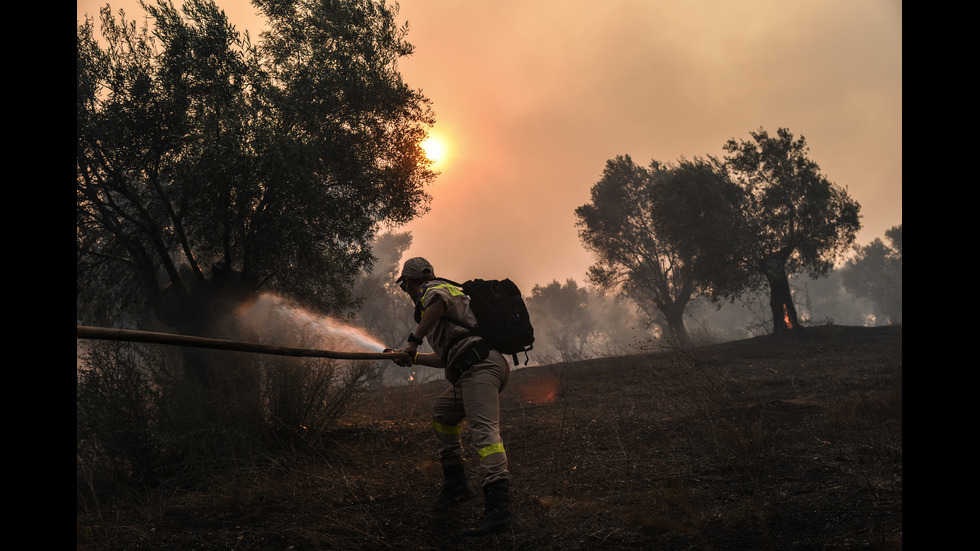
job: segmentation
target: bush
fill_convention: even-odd
[[[180,368],[188,350],[111,342],[83,343],[77,373],[77,465],[78,507],[96,507],[104,498],[130,490],[162,486],[192,486],[221,473],[246,467],[270,455],[316,446],[364,386],[376,367],[370,362],[357,363],[209,351],[193,351],[195,359],[221,363],[206,383],[184,375]]]
[[[375,373],[377,366],[371,362],[344,363],[333,360],[272,357],[264,364],[265,379],[263,391],[268,410],[269,427],[278,441],[287,447],[316,445],[360,391],[366,388],[365,384]]]
[[[95,498],[98,491],[114,487],[122,481],[150,483],[160,479],[160,467],[165,463],[157,429],[161,388],[153,384],[149,366],[160,366],[166,363],[161,354],[154,355],[144,347],[117,343],[88,343],[82,347],[77,374],[76,398],[77,476],[80,506]]]

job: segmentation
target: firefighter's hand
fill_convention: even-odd
[[[418,355],[418,345],[410,342],[398,351],[407,354],[408,358],[402,361],[405,363],[399,364],[405,367],[410,367],[414,365]]]
[[[412,359],[414,356],[414,351],[410,353],[406,350],[402,349],[394,350],[386,348],[384,351],[386,353],[399,354],[399,356],[391,359],[395,364],[404,367],[411,367],[413,364]],[[406,354],[408,357],[402,357],[401,354]]]

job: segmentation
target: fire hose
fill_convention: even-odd
[[[342,352],[318,349],[294,348],[218,339],[153,332],[76,325],[76,338],[103,340],[126,341],[179,346],[227,350],[300,357],[313,357],[352,360],[379,360],[408,359],[408,354],[391,352]]]

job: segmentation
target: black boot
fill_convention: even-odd
[[[502,531],[512,524],[509,495],[509,480],[499,480],[490,483],[483,487],[486,504],[485,515],[477,527],[463,530],[459,535],[463,536],[482,536]]]
[[[469,486],[466,479],[465,472],[465,467],[461,464],[454,464],[443,464],[444,481],[444,485],[435,507],[438,510],[443,510],[451,508],[459,503],[473,498],[475,494]]]

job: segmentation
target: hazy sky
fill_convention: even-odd
[[[582,247],[575,226],[574,208],[587,203],[608,159],[628,153],[637,164],[722,154],[727,139],[749,139],[749,132],[762,127],[773,133],[781,126],[808,140],[811,157],[831,181],[845,188],[862,207],[862,226],[856,243],[865,245],[902,220],[902,0],[504,0],[403,0],[398,18],[410,24],[408,39],[417,47],[414,55],[400,63],[403,78],[430,98],[438,121],[431,132],[446,144],[446,157],[437,167],[443,172],[429,189],[433,197],[431,213],[404,228],[415,236],[409,256],[427,256],[440,275],[454,279],[511,277],[528,295],[534,285],[573,278],[582,285],[592,258]],[[248,0],[217,0],[239,30],[249,29],[255,41],[261,24]],[[77,19],[96,14],[103,1],[78,0]],[[143,14],[135,0],[109,1],[114,10],[124,8],[130,17]]]

